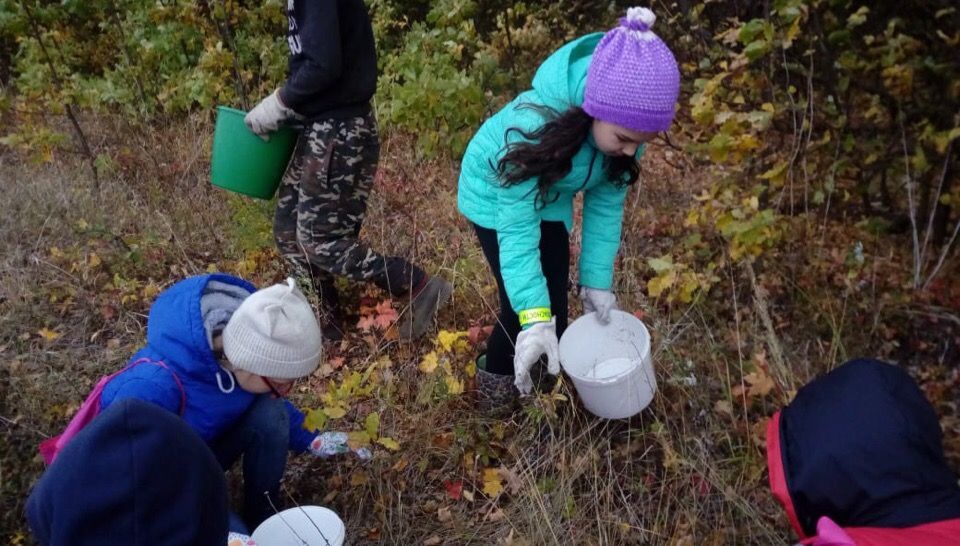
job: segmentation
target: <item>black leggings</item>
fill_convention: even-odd
[[[512,308],[505,289],[501,271],[497,231],[474,225],[481,247],[495,277],[499,290],[500,306],[499,319],[487,343],[486,371],[503,375],[510,375],[514,373],[513,362],[515,341],[521,329],[518,316]],[[552,313],[556,318],[557,335],[560,336],[567,325],[568,316],[569,250],[569,235],[563,222],[541,222],[540,252],[542,269],[546,279]]]

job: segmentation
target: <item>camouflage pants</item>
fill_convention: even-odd
[[[342,276],[352,280],[372,282],[396,296],[405,294],[425,278],[424,272],[403,258],[383,256],[358,240],[379,158],[379,141],[375,118],[372,113],[365,116],[346,119],[315,120],[306,127],[299,137],[294,154],[280,187],[274,225],[274,235],[280,252],[293,266],[301,280],[310,279],[314,289],[319,289],[321,299],[337,299],[332,282],[333,276]]]

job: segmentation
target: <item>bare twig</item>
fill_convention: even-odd
[[[923,243],[920,250],[920,264],[925,263],[926,250],[927,250],[933,229],[933,224],[937,209],[937,203],[942,192],[949,166],[954,141],[951,140],[946,151],[943,168],[937,191],[933,195],[933,202],[930,206],[929,216]]]
[[[917,210],[916,209],[917,205],[914,195],[914,182],[910,170],[910,163],[902,110],[898,115],[898,122],[901,132],[901,139],[902,149],[904,156],[905,177],[908,199],[908,211],[911,224],[914,268],[914,288],[920,288],[921,284],[921,270],[922,266],[921,262],[919,236],[916,217]]]

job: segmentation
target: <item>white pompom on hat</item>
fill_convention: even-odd
[[[282,379],[294,379],[310,375],[319,364],[322,352],[322,339],[321,330],[311,305],[297,287],[293,279],[287,279],[287,283],[274,285],[260,290],[247,297],[232,315],[223,332],[223,346],[225,356],[234,367],[261,376]]]

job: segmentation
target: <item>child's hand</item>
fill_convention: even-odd
[[[337,455],[353,452],[357,457],[363,461],[369,461],[372,457],[372,453],[369,448],[363,447],[357,449],[353,449],[349,446],[347,433],[341,432],[328,431],[317,435],[312,441],[308,449],[313,455],[322,458],[328,458]]]
[[[277,130],[283,120],[297,116],[294,111],[283,104],[279,96],[279,91],[276,91],[264,99],[245,116],[244,121],[248,128],[264,140],[269,140],[269,134]]]
[[[610,290],[602,290],[586,287],[582,287],[580,293],[581,298],[585,312],[596,312],[597,317],[601,324],[607,324],[610,319],[610,311],[618,308],[615,295]]]
[[[227,546],[256,546],[256,543],[250,536],[235,532],[229,532],[227,540]]]
[[[556,317],[547,322],[540,322],[519,333],[515,346],[514,366],[515,376],[515,385],[522,394],[529,394],[532,388],[532,380],[530,376],[530,370],[535,363],[539,361],[541,355],[547,354],[548,373],[555,375],[560,374],[560,368],[558,352],[558,339],[556,333]]]

